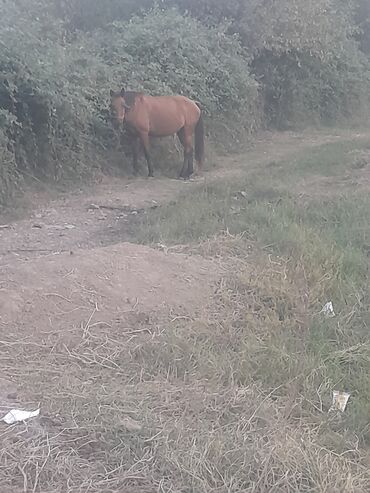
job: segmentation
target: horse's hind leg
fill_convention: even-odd
[[[194,169],[193,168],[193,153],[192,134],[193,130],[192,129],[188,127],[184,127],[184,148],[185,154],[187,161],[187,165],[186,178],[190,178],[190,177],[193,173]]]
[[[189,179],[192,174],[193,176],[194,170],[194,166],[193,164],[194,160],[193,153],[193,149],[191,146],[191,148],[188,152],[188,167],[187,176]]]
[[[185,126],[177,134],[182,145],[184,149],[184,159],[183,166],[180,173],[180,178],[189,178],[193,173],[193,151],[191,134]]]
[[[180,178],[185,178],[186,171],[188,166],[187,157],[185,149],[185,145],[184,128],[183,128],[178,131],[177,135],[183,147],[184,151],[184,158],[183,165],[180,172],[179,177]]]
[[[140,135],[140,139],[143,146],[144,152],[148,167],[148,174],[149,178],[154,176],[152,163],[149,151],[149,135],[145,133],[141,133]]]

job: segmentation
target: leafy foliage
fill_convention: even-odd
[[[0,108],[8,113],[14,123],[1,126],[5,149],[13,155],[12,164],[14,177],[26,172],[49,178],[58,179],[71,173],[85,174],[92,163],[92,151],[97,145],[101,148],[110,144],[111,133],[106,111],[110,86],[123,84],[152,93],[182,93],[200,101],[209,115],[227,124],[226,114],[233,114],[233,122],[244,130],[254,130],[258,124],[257,101],[258,97],[257,84],[249,74],[246,57],[238,40],[226,35],[223,30],[204,26],[197,21],[173,11],[152,10],[145,17],[135,17],[129,22],[116,23],[92,34],[70,33],[65,29],[65,25],[50,15],[50,11],[41,9],[43,2],[33,4],[33,11],[22,10],[21,5],[8,4],[8,17],[0,20],[0,42],[8,47],[0,54]],[[241,103],[248,111],[239,112]],[[35,19],[30,23],[29,14]],[[6,194],[4,185],[3,200]]]
[[[181,93],[199,101],[209,117],[207,127],[212,135],[225,142],[255,130],[263,121],[280,126],[311,122],[326,123],[349,117],[368,107],[370,61],[363,54],[370,54],[368,1],[362,0],[282,0],[278,2],[274,0],[162,0],[156,8],[153,0],[19,0],[15,2],[3,0],[0,21],[0,147],[2,167],[0,173],[0,201],[4,202],[24,172],[55,180],[72,173],[85,177],[97,163],[100,154],[111,146],[112,133],[108,119],[107,108],[109,89],[123,84],[130,88],[158,94]]]
[[[183,94],[200,102],[212,117],[219,118],[228,113],[245,128],[255,128],[258,117],[255,106],[258,96],[256,81],[249,75],[247,55],[236,38],[227,36],[221,26],[218,29],[204,26],[189,16],[183,16],[174,10],[163,11],[156,8],[143,17],[135,17],[128,23],[116,23],[109,29],[94,34],[91,43],[95,42],[101,53],[104,60],[111,68],[114,80],[127,81],[131,88],[159,94],[172,93]],[[241,113],[240,107],[245,108]]]
[[[359,40],[361,50],[370,58],[370,2],[367,0],[356,0],[355,19],[356,23],[359,28],[357,35],[358,42]]]
[[[268,51],[278,55],[293,53],[308,53],[312,56],[324,61],[329,60],[335,56],[340,56],[348,50],[351,44],[351,37],[355,30],[351,20],[351,9],[347,6],[342,5],[341,0],[312,0],[308,2],[304,0],[281,0],[277,2],[273,0],[260,1],[255,0],[248,5],[254,4],[253,8],[248,9],[239,25],[240,31],[249,45],[253,48],[254,52]]]
[[[103,27],[113,22],[129,20],[132,16],[140,11],[147,9],[153,6],[153,0],[140,0],[140,3],[136,0],[50,0],[49,5],[49,11],[62,20],[70,31],[79,31],[90,32]]]
[[[334,59],[326,63],[306,53],[294,53],[275,56],[270,52],[264,52],[253,61],[254,70],[263,84],[264,93],[265,113],[269,123],[280,128],[290,126],[304,125],[310,122],[331,124],[346,119],[351,119],[369,105],[369,76],[360,63],[356,64],[348,60]]]
[[[0,19],[0,43],[3,47],[0,57],[0,107],[3,117],[0,122],[0,130],[3,136],[4,145],[13,158],[7,160],[14,170],[8,173],[14,178],[25,172],[35,174],[48,179],[61,177],[65,170],[82,172],[87,163],[87,155],[88,145],[91,140],[90,123],[91,112],[79,93],[74,91],[68,76],[70,56],[66,48],[63,28],[59,23],[42,13],[42,4],[32,4],[35,10],[24,10],[25,5],[21,2],[15,5],[7,3],[7,16]],[[0,188],[0,200],[6,200],[8,186],[2,181]],[[35,16],[30,23],[30,15]]]
[[[14,152],[11,152],[11,142],[7,135],[11,128],[15,123],[11,114],[4,110],[0,110],[0,182],[1,186],[0,195],[0,203],[11,196],[14,188],[18,185],[19,177],[16,165]]]
[[[177,4],[183,11],[188,10],[194,15],[216,26],[226,18],[229,22],[229,33],[238,33],[249,54],[252,72],[256,74],[262,90],[266,120],[271,124],[281,126],[312,123],[331,122],[341,119],[351,117],[368,104],[369,83],[367,64],[359,52],[355,39],[359,37],[364,48],[370,24],[366,24],[368,4],[367,0],[355,0],[350,2],[343,0],[234,0],[230,2],[215,0],[167,0],[167,4]],[[357,11],[357,23],[353,17]]]
[[[269,122],[279,126],[284,126],[290,123],[295,125],[299,122],[322,122],[331,123],[345,117],[353,117],[368,100],[369,81],[367,71],[354,39],[356,28],[353,23],[351,3],[329,0],[313,0],[309,2],[302,0],[283,0],[277,3],[272,0],[256,3],[247,23],[241,28],[245,39],[254,49],[253,67],[264,88],[265,112]]]

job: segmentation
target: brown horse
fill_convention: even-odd
[[[136,92],[122,90],[118,92],[110,91],[111,103],[111,114],[115,128],[120,128],[125,122],[132,139],[133,161],[134,174],[138,172],[138,153],[141,144],[144,151],[148,167],[149,177],[153,177],[153,168],[149,150],[149,137],[164,137],[177,134],[184,149],[184,163],[179,177],[188,178],[193,174],[193,150],[192,137],[195,132],[195,158],[197,162],[199,171],[201,171],[204,159],[204,125],[201,110],[195,102],[183,96],[151,96]]]

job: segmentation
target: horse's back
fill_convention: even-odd
[[[171,112],[195,114],[199,119],[200,110],[196,103],[190,99],[184,96],[178,95],[173,96],[145,96],[144,100],[148,102],[151,108],[155,109],[155,111],[164,112]]]
[[[200,110],[195,102],[184,96],[143,96],[142,101],[143,106],[148,113],[148,121],[150,125],[150,130],[152,134],[162,135],[175,133],[185,126],[195,126],[200,117]]]

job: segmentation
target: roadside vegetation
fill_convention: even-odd
[[[356,139],[327,144],[298,153],[290,159],[271,163],[267,167],[251,166],[244,179],[211,183],[195,191],[185,193],[175,202],[148,213],[136,226],[135,241],[166,247],[169,251],[203,255],[221,262],[226,271],[215,297],[215,311],[209,319],[192,321],[166,333],[155,347],[171,348],[176,357],[167,360],[164,353],[157,359],[161,373],[177,379],[179,374],[186,374],[195,387],[209,384],[219,396],[229,391],[253,393],[252,401],[260,393],[264,397],[254,414],[246,403],[237,420],[226,423],[223,437],[225,449],[234,445],[241,427],[246,426],[252,441],[249,452],[240,444],[238,461],[244,462],[245,478],[240,468],[240,487],[230,488],[236,491],[367,491],[370,479],[365,471],[370,437],[369,433],[370,391],[368,376],[370,369],[369,322],[369,258],[370,230],[367,218],[370,202],[368,188],[358,189],[348,181],[348,174],[368,173],[370,158],[370,139]],[[344,414],[330,413],[333,388],[351,392],[350,404]],[[251,457],[258,456],[264,466],[256,473],[255,486],[251,478]],[[320,311],[329,300],[333,302],[336,316],[328,319]],[[143,355],[142,362],[152,373],[153,355]],[[251,416],[259,422],[258,433],[249,420],[245,424],[241,416]],[[343,472],[332,473],[338,466]]]
[[[46,333],[28,334],[17,340],[4,338],[3,374],[12,375],[23,398],[33,402],[39,395],[44,407],[39,423],[4,430],[1,453],[6,460],[0,470],[0,481],[3,491],[65,491],[190,492],[309,492],[342,491],[356,493],[369,491],[369,415],[370,411],[369,276],[370,229],[367,218],[370,202],[369,196],[370,138],[355,138],[305,149],[281,160],[242,166],[238,178],[194,185],[172,202],[132,217],[131,242],[147,244],[179,259],[184,255],[199,263],[204,256],[218,274],[214,292],[202,308],[177,310],[168,319],[155,312],[128,311],[123,319],[101,323],[88,320],[72,328],[65,313],[66,331],[51,327]],[[330,411],[333,389],[351,393],[345,412]],[[328,319],[321,311],[326,302],[333,301],[335,316]],[[71,303],[55,289],[59,310]]]
[[[53,0],[21,0],[14,2],[6,0],[1,5],[0,28],[0,201],[4,205],[16,190],[20,190],[24,180],[56,181],[70,177],[86,180],[105,162],[112,162],[116,138],[112,132],[107,109],[109,89],[121,85],[155,94],[180,93],[199,100],[208,118],[209,147],[218,152],[232,149],[261,127],[296,128],[311,124],[334,124],[364,120],[369,108],[369,48],[368,38],[369,14],[366,2],[359,0],[352,2],[325,0],[268,2],[237,0],[226,4],[220,1],[166,0],[158,6],[150,0],[135,2],[128,0],[68,0],[61,2]],[[168,143],[164,152],[158,152],[165,168]],[[127,159],[120,165],[128,169]]]
[[[244,150],[239,156],[238,171],[188,186],[170,203],[156,204],[149,210],[135,210],[129,223],[132,242],[180,255],[206,257],[221,275],[205,308],[166,317],[131,311],[122,320],[90,324],[93,315],[79,327],[51,330],[15,340],[12,332],[4,334],[3,369],[30,403],[40,396],[48,410],[34,426],[5,428],[1,440],[0,491],[169,493],[370,492],[370,338],[370,223],[370,137],[349,135],[321,146],[310,145],[282,159],[255,163]],[[4,0],[0,7],[0,207],[9,205],[28,183],[85,182],[114,163],[116,140],[108,116],[109,89],[122,86],[157,94],[182,93],[199,101],[206,115],[209,156],[240,149],[259,129],[302,129],[308,126],[364,126],[368,123],[370,86],[370,13],[367,0],[232,0],[140,0]],[[162,169],[169,170],[175,150],[167,140],[155,148]],[[331,410],[333,389],[351,393],[345,412]],[[331,300],[336,316],[326,317],[321,308]],[[130,162],[122,151],[121,168],[130,173]],[[68,302],[66,297],[54,292],[47,295]]]

